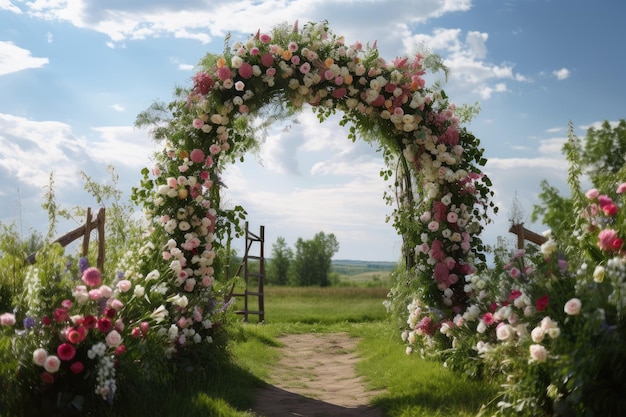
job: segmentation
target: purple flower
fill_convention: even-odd
[[[83,257],[82,256],[79,260],[78,264],[79,266],[79,270],[81,274],[89,267],[89,264],[87,258]]]
[[[36,323],[35,319],[31,317],[26,317],[23,321],[24,328],[26,329],[30,329],[34,327]]]

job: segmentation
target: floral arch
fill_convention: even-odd
[[[379,144],[387,166],[380,175],[390,182],[390,190],[384,198],[396,205],[389,219],[403,239],[403,256],[407,272],[391,302],[407,306],[409,294],[417,294],[443,311],[458,313],[465,308],[464,278],[484,263],[483,246],[479,236],[491,207],[489,181],[478,168],[485,163],[478,139],[461,126],[467,111],[451,104],[442,89],[425,87],[425,70],[443,68],[434,57],[397,58],[389,62],[380,57],[376,45],[345,44],[344,38],[333,34],[326,22],[292,26],[282,25],[267,33],[259,32],[245,41],[226,47],[222,56],[209,55],[202,60],[190,90],[178,89],[176,100],[166,108],[156,104],[138,118],[138,125],[154,124],[154,139],[165,141],[165,148],[157,155],[154,169],[144,168],[141,186],[133,191],[134,199],[143,204],[147,217],[153,220],[155,243],[163,247],[161,275],[171,277],[172,295],[168,298],[170,319],[177,324],[181,318],[200,323],[212,320],[221,295],[218,277],[231,236],[246,213],[240,206],[228,211],[220,206],[220,174],[226,165],[234,162],[258,145],[257,136],[269,122],[310,107],[322,122],[338,110],[342,113],[340,124],[350,126],[349,138],[354,141],[359,138]],[[180,325],[171,339],[179,346],[187,341],[184,327]]]

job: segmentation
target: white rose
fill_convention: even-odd
[[[579,314],[581,310],[582,304],[581,300],[577,298],[573,298],[566,302],[566,303],[564,307],[564,312],[569,315],[577,315]]]
[[[538,362],[544,362],[546,361],[548,356],[548,352],[544,346],[539,344],[534,344],[529,346],[530,355],[532,360]]]

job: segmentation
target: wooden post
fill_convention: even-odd
[[[105,208],[100,208],[97,217],[97,222],[98,244],[97,266],[100,271],[104,271],[105,251]]]
[[[538,234],[527,229],[523,227],[523,223],[519,224],[511,225],[509,232],[517,235],[517,249],[524,249],[525,241],[527,240],[538,245],[541,245],[547,241],[548,239],[542,235]]]

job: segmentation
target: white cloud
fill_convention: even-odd
[[[19,47],[11,42],[0,41],[0,76],[32,68],[39,68],[49,63],[48,58],[40,58],[32,57],[30,51]]]
[[[16,14],[22,14],[22,11],[9,0],[0,0],[0,10],[7,10]]]
[[[561,68],[561,69],[553,71],[552,75],[553,74],[558,80],[564,80],[568,78],[570,74],[570,71],[566,68]]]
[[[110,107],[114,110],[118,112],[124,112],[125,110],[125,109],[122,105],[116,104],[114,104]]]
[[[108,165],[116,165],[120,164],[128,168],[139,169],[147,165],[153,154],[159,147],[152,141],[147,131],[136,129],[131,126],[114,126],[110,127],[100,127],[92,128],[92,130],[98,133],[99,137],[95,139],[91,139],[86,147],[85,151],[93,161],[99,162]]]

